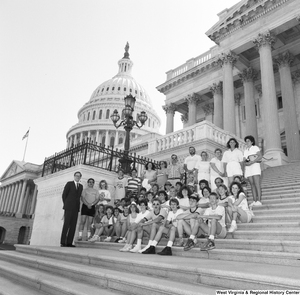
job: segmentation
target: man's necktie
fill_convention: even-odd
[[[76,182],[76,188],[78,191],[79,186],[78,182],[77,184]]]

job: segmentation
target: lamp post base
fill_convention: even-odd
[[[131,165],[133,162],[134,161],[130,159],[130,158],[125,155],[123,158],[119,159],[119,162],[123,171],[125,174],[129,174],[130,173],[132,168]]]

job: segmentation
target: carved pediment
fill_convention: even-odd
[[[25,167],[23,166],[23,162],[16,161],[14,160],[8,167],[5,171],[1,178],[1,180],[15,175],[20,173],[24,171],[25,171]]]

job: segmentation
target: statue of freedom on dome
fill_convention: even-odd
[[[129,58],[129,52],[128,54],[129,48],[129,44],[127,41],[125,48],[124,47],[125,51],[123,59],[124,58]]]

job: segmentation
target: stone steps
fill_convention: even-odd
[[[289,230],[300,229],[300,222],[295,222],[286,222],[284,223],[280,222],[276,222],[256,223],[252,223],[254,222],[248,223],[240,223],[238,224],[238,228],[241,230],[246,230],[248,229],[253,230],[257,230],[257,231],[261,230],[272,229]]]
[[[232,234],[228,233],[226,238],[229,239],[239,239],[260,240],[279,240],[296,241],[300,241],[300,229],[290,229],[289,231],[285,230],[277,229],[278,230],[271,229],[273,230],[241,230],[239,227],[239,223],[238,225],[238,230]]]
[[[291,195],[293,196],[275,196],[271,199],[272,198],[264,198],[263,201],[263,205],[274,204],[291,203],[300,203],[300,197],[295,195]],[[248,202],[249,204],[253,201],[252,198],[248,197]]]
[[[205,294],[215,294],[215,288],[206,286],[202,284],[193,284],[182,281],[178,282],[176,278],[172,283],[166,281],[164,277],[160,277],[158,273],[159,269],[149,278],[147,268],[145,264],[139,265],[139,269],[144,268],[145,274],[137,272],[120,271],[119,266],[123,261],[115,261],[116,265],[114,268],[91,265],[92,264],[88,262],[94,258],[87,253],[82,256],[77,250],[77,255],[73,255],[70,260],[66,259],[68,254],[75,251],[67,249],[62,253],[60,248],[54,247],[54,257],[50,257],[50,252],[42,254],[38,251],[26,254],[19,252],[10,253],[6,252],[0,253],[1,260],[0,273],[6,272],[6,275],[12,277],[17,276],[17,281],[26,281],[30,285],[40,285],[43,290],[50,294],[93,294],[100,293],[104,295],[116,294],[115,290],[121,294],[150,294],[156,294],[160,295],[171,294],[184,294],[188,295]],[[12,267],[18,263],[18,268]]]
[[[52,263],[52,271],[67,273],[74,272],[71,268],[77,266],[76,273],[72,275],[74,279],[78,278],[78,273],[84,272],[86,277],[92,267],[93,279],[97,278],[98,272],[105,273],[106,277],[114,271],[122,272],[124,278],[130,275],[140,281],[143,286],[154,285],[158,290],[157,281],[163,281],[164,294],[215,294],[215,289],[264,289],[275,290],[300,289],[300,275],[297,270],[299,266],[287,266],[280,264],[275,267],[265,262],[257,263],[233,261],[230,256],[237,256],[234,250],[214,250],[201,252],[196,248],[186,252],[179,248],[173,247],[173,256],[146,255],[140,254],[119,252],[120,245],[113,243],[98,243],[90,244],[90,248],[86,248],[87,243],[81,242],[77,245],[84,246],[70,249],[66,248],[50,247],[17,246],[19,252],[16,261],[23,260],[21,254],[38,262],[39,266],[43,268],[43,262]],[[141,288],[137,294],[162,294],[152,290],[152,293],[146,293]],[[285,259],[289,259],[289,255],[285,255]],[[179,284],[181,289],[177,289]],[[162,249],[161,245],[158,250]]]
[[[277,209],[271,208],[273,209],[262,208],[264,209],[254,209],[253,211],[255,215],[255,217],[259,216],[268,215],[278,215],[276,216],[283,215],[296,215],[300,212],[299,208],[281,208]]]
[[[254,206],[253,209],[254,215],[256,212],[267,211],[273,209],[281,209],[279,210],[288,209],[300,209],[300,200],[299,198],[299,202],[284,202],[284,201],[281,203],[270,203],[272,202],[267,203],[263,203],[263,205],[261,206]]]
[[[298,212],[291,214],[287,215],[281,214],[283,215],[277,215],[275,214],[271,215],[265,214],[258,216],[259,215],[255,215],[252,220],[252,223],[262,223],[277,222],[281,222],[283,223],[288,222],[292,222],[296,220],[300,220],[300,212]]]

